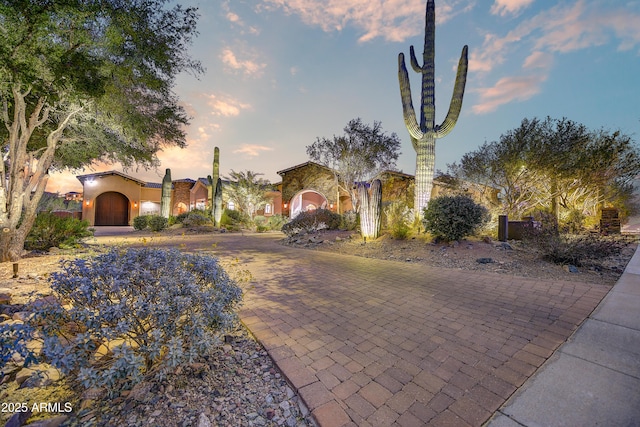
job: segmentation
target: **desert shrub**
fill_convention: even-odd
[[[282,226],[288,221],[288,218],[282,215],[273,215],[267,218],[267,224],[270,230],[281,230]]]
[[[250,222],[249,218],[240,211],[234,210],[225,209],[222,214],[220,224],[228,229],[246,225]]]
[[[187,212],[183,212],[179,214],[175,217],[177,223],[183,223],[184,220],[189,214],[188,210]]]
[[[560,265],[571,265],[580,266],[592,264],[597,264],[600,259],[619,254],[626,243],[614,239],[591,235],[570,235],[558,233],[556,228],[543,226],[538,229],[534,228],[527,231],[524,236],[524,242],[535,250],[542,259]]]
[[[177,222],[178,224],[177,218],[176,216],[170,215],[168,219],[168,225],[169,227],[175,225]]]
[[[426,231],[430,232],[437,237],[450,241],[459,240],[474,233],[480,227],[488,221],[489,217],[487,209],[480,205],[475,203],[469,196],[457,195],[455,196],[442,196],[430,200],[427,206],[424,210],[423,223]]]
[[[69,304],[64,307],[57,303],[41,305],[29,322],[43,342],[42,359],[60,370],[86,388],[105,387],[111,391],[128,388],[141,380],[143,375],[189,362],[211,350],[216,341],[217,334],[234,325],[236,319],[235,308],[241,301],[242,291],[223,269],[215,258],[199,255],[184,254],[176,249],[130,248],[125,250],[115,249],[91,259],[77,259],[63,263],[61,271],[52,274],[51,287],[56,300]]]
[[[572,234],[576,234],[580,233],[583,229],[584,222],[586,217],[580,210],[576,209],[572,209],[564,219],[562,222],[562,227],[567,231]]]
[[[191,227],[207,225],[212,223],[211,218],[201,214],[197,212],[191,211],[182,221],[183,226],[187,227]]]
[[[148,221],[148,227],[149,227],[151,231],[158,232],[163,230],[167,228],[168,226],[168,219],[160,215],[150,215]]]
[[[344,230],[353,231],[359,228],[359,217],[355,211],[347,211],[342,214],[339,228]]]
[[[135,230],[143,230],[147,228],[148,226],[149,215],[140,215],[142,216],[135,217],[133,221],[133,226]]]
[[[70,217],[59,217],[49,212],[42,212],[37,215],[32,228],[25,241],[25,249],[30,250],[47,250],[53,247],[72,247],[77,246],[80,240],[84,237],[88,237],[93,235],[88,222]]]
[[[325,209],[319,209],[315,210],[302,212],[289,222],[282,226],[282,231],[289,236],[301,233],[309,233],[324,229],[335,229],[339,228],[341,221],[340,215]]]
[[[394,239],[403,240],[407,238],[410,233],[411,229],[409,224],[411,224],[413,213],[404,202],[394,202],[385,207],[383,211],[387,229],[389,233]]]

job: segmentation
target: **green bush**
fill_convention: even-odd
[[[281,230],[283,225],[288,221],[288,218],[282,215],[273,215],[267,218],[267,224],[270,230]]]
[[[338,229],[341,223],[341,216],[329,210],[323,209],[318,209],[313,211],[307,211],[299,213],[293,220],[282,226],[282,231],[289,236],[301,233],[309,233],[324,229]]]
[[[39,305],[29,322],[23,325],[0,325],[0,340],[2,344],[2,361],[7,362],[16,351],[28,360],[42,361],[49,363],[86,388],[105,387],[112,393],[131,387],[147,373],[166,370],[191,361],[200,355],[209,354],[216,342],[216,335],[234,325],[237,319],[235,308],[241,301],[242,291],[214,258],[208,256],[184,254],[175,249],[169,250],[149,248],[123,250],[115,248],[92,259],[79,259],[63,262],[61,272],[53,273],[51,287],[56,301],[66,301],[67,307],[53,301]],[[24,344],[36,335],[43,342],[42,355],[34,355]],[[74,333],[69,333],[70,325],[74,325]]]
[[[191,227],[207,225],[212,223],[211,218],[204,215],[196,211],[188,212],[188,215],[182,220],[182,224],[186,227]]]
[[[150,215],[148,221],[148,227],[152,230],[150,231],[158,232],[163,230],[167,228],[168,226],[168,219],[160,215]]]
[[[25,249],[30,250],[47,250],[53,247],[75,247],[83,237],[88,237],[94,235],[89,229],[89,223],[83,220],[79,220],[71,217],[60,217],[50,212],[40,212],[36,218],[34,224],[25,241]]]
[[[412,212],[404,202],[395,202],[388,205],[383,211],[384,216],[386,221],[386,225],[390,235],[395,239],[402,240],[406,239],[409,235],[411,230],[410,224],[412,219]]]
[[[353,211],[347,211],[341,215],[341,220],[339,228],[344,230],[353,231],[359,228],[359,216]]]
[[[227,226],[227,228],[235,226],[248,225],[249,221],[248,217],[239,211],[235,210],[224,209],[221,218],[220,222],[222,226]]]
[[[133,221],[133,226],[135,230],[143,230],[147,228],[148,226],[149,215],[140,215],[142,216],[135,217]]]
[[[455,196],[442,196],[430,200],[427,206],[423,211],[423,224],[426,231],[431,232],[434,236],[450,241],[459,240],[474,233],[479,228],[488,221],[489,217],[488,210],[484,207],[474,202],[469,196],[457,195]]]

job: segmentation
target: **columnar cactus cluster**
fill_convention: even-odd
[[[410,47],[411,66],[415,72],[422,74],[422,90],[420,116],[420,123],[418,124],[413,106],[409,79],[403,53],[400,53],[398,59],[399,69],[398,73],[405,125],[409,132],[413,147],[417,153],[416,162],[414,207],[417,215],[422,217],[422,211],[430,200],[435,168],[435,140],[444,137],[452,130],[456,123],[461,110],[468,66],[468,47],[464,45],[459,62],[455,85],[451,102],[447,116],[441,125],[435,125],[435,85],[434,81],[435,71],[434,59],[435,55],[435,5],[434,0],[428,0],[426,6],[426,17],[425,38],[423,56],[423,66],[419,65],[414,50],[414,46]]]
[[[381,181],[377,179],[372,182],[369,192],[364,184],[358,184],[358,195],[360,202],[360,223],[361,233],[363,238],[372,240],[378,237],[381,229],[382,189]]]
[[[222,186],[221,179],[219,176],[219,147],[214,147],[213,174],[210,178],[211,198],[212,217],[217,228],[218,226],[219,228],[222,214]]]
[[[172,187],[171,170],[167,167],[165,175],[162,182],[161,203],[161,216],[168,219],[171,213],[171,193]]]

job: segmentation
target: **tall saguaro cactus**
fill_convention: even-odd
[[[161,217],[169,218],[171,211],[171,191],[172,187],[171,170],[167,168],[162,182],[161,199]]]
[[[417,215],[421,217],[423,208],[427,206],[430,199],[435,165],[435,147],[436,139],[446,136],[454,127],[458,119],[462,104],[468,65],[468,46],[464,45],[458,65],[455,85],[448,113],[445,119],[441,125],[435,125],[435,85],[434,81],[435,71],[434,59],[435,55],[435,5],[434,0],[428,0],[426,6],[426,20],[423,59],[423,66],[419,65],[414,50],[414,46],[410,47],[411,66],[415,72],[422,74],[422,90],[420,116],[420,121],[418,125],[412,101],[409,77],[404,58],[404,54],[400,53],[398,59],[399,69],[398,73],[405,125],[409,132],[413,147],[417,153],[416,160],[414,208]]]
[[[210,186],[209,191],[209,197],[211,201],[211,210],[212,218],[215,218],[216,214],[216,207],[215,203],[216,195],[217,182],[219,178],[219,148],[215,146],[214,151],[214,157],[212,167],[213,175],[209,176],[208,178]]]

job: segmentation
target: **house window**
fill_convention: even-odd
[[[229,210],[235,210],[235,205],[233,201],[229,201],[227,206]]]
[[[264,213],[267,214],[271,214],[272,212],[272,208],[271,204],[266,204],[265,206]]]

